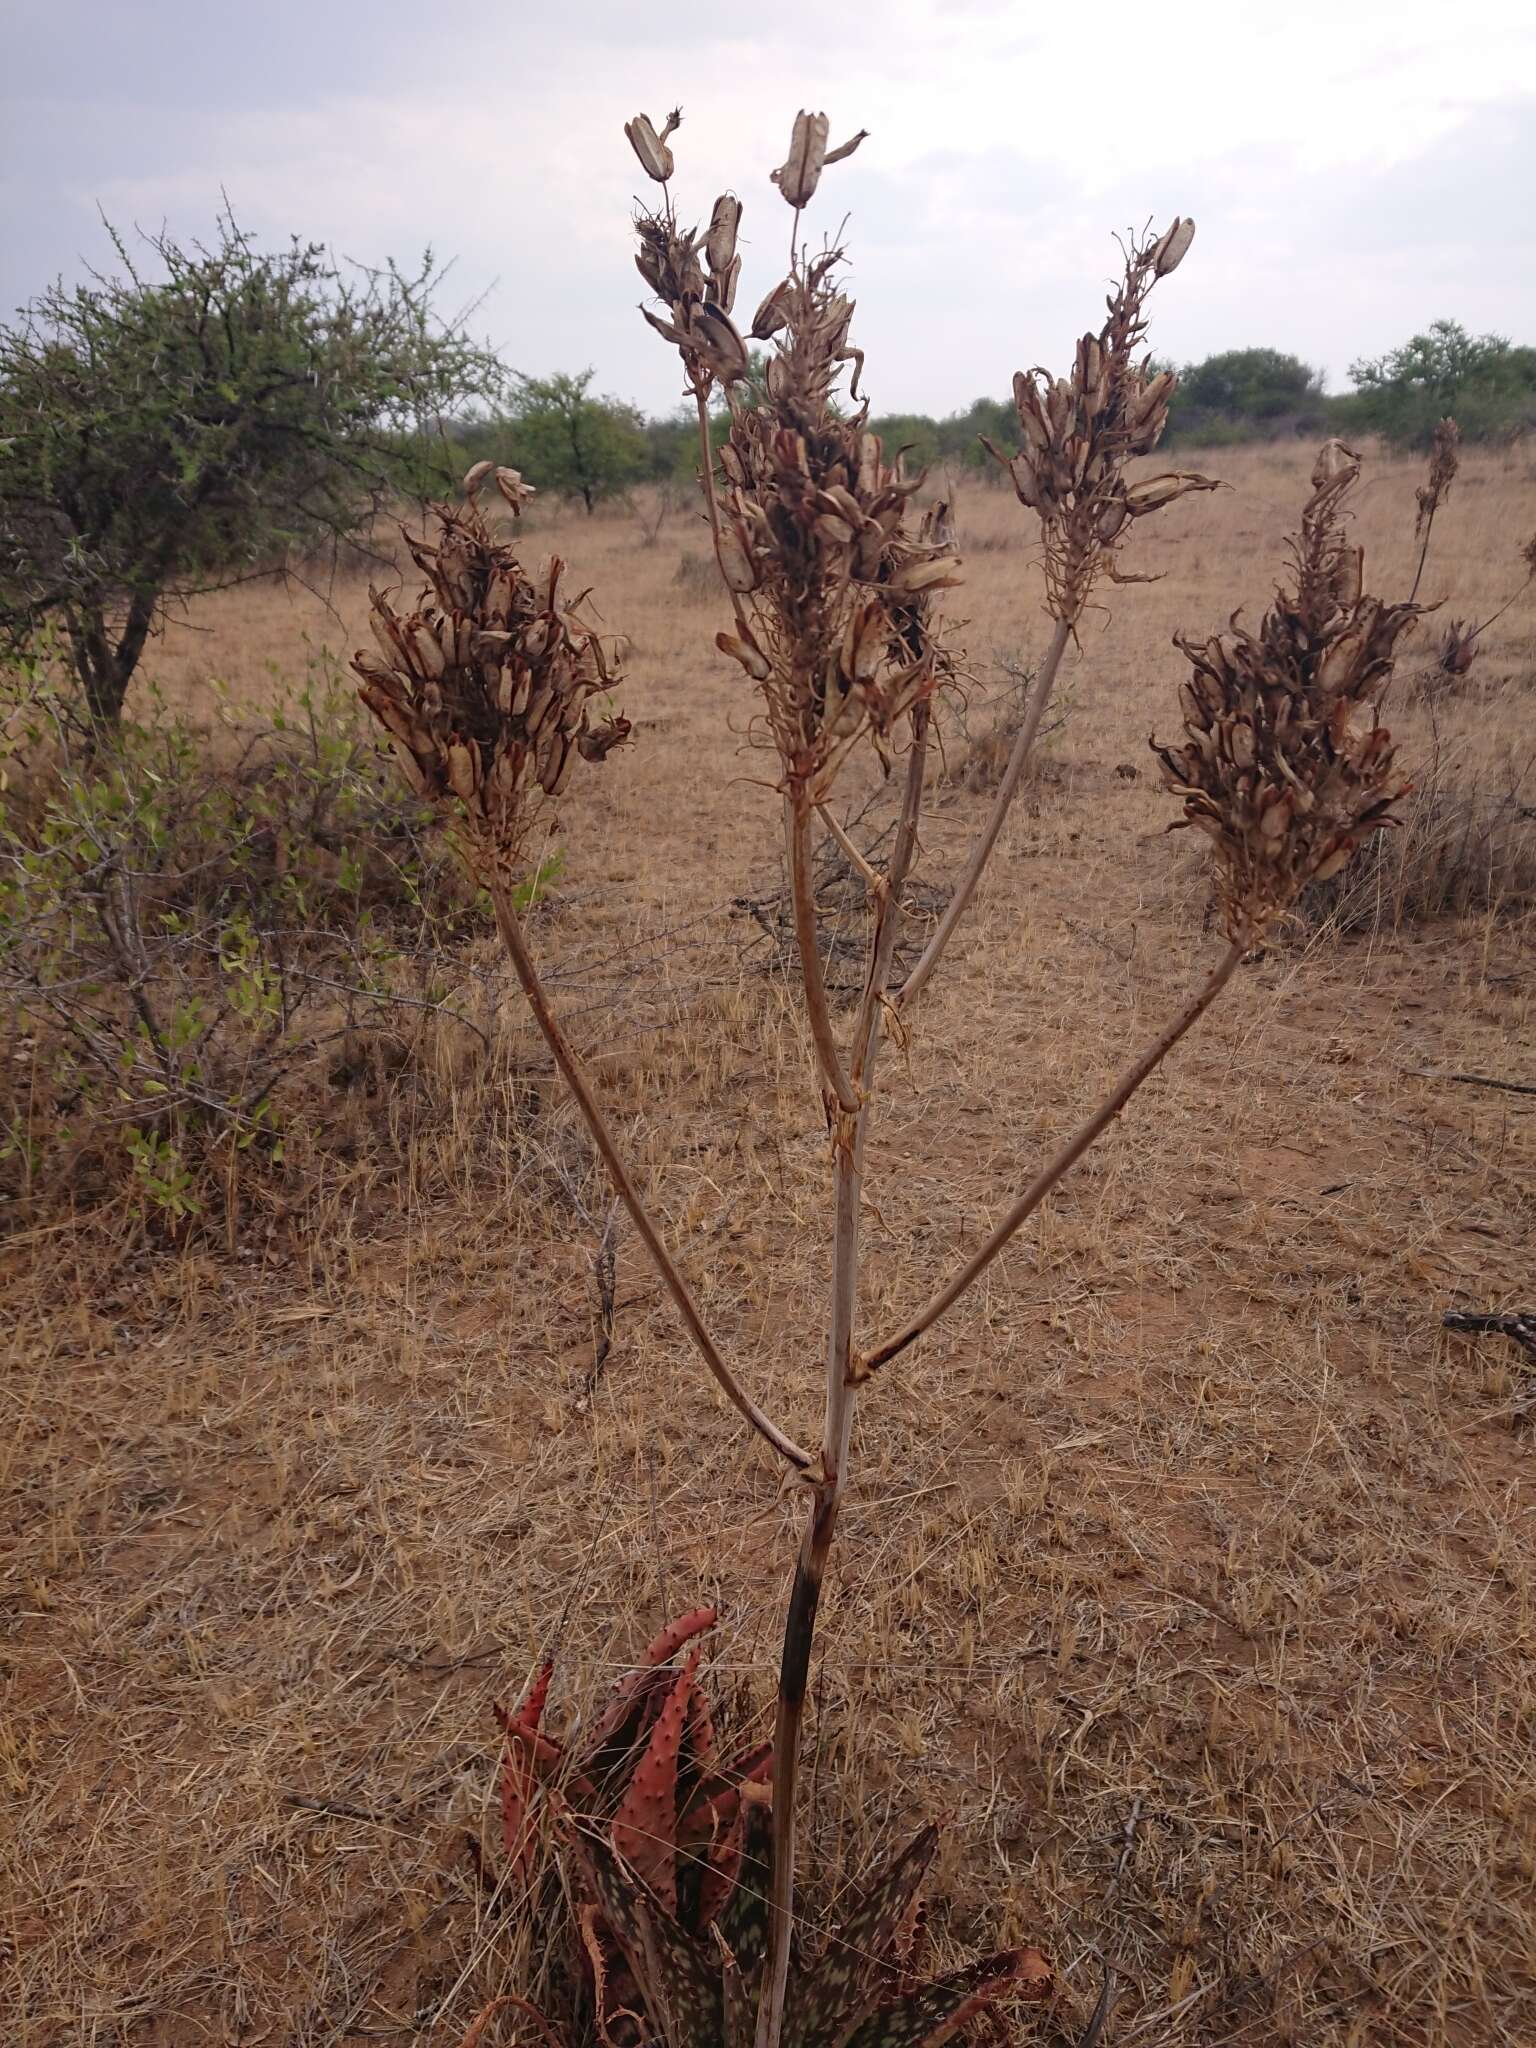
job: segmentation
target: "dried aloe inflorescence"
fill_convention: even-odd
[[[1138,521],[1189,493],[1219,488],[1215,481],[1191,472],[1172,472],[1128,482],[1126,464],[1156,448],[1165,426],[1177,378],[1137,358],[1147,333],[1146,302],[1155,283],[1178,267],[1194,239],[1194,221],[1178,217],[1160,236],[1130,239],[1121,282],[1107,300],[1107,318],[1099,331],[1079,338],[1070,375],[1054,378],[1043,368],[1014,374],[1013,386],[1022,446],[1009,455],[982,436],[989,453],[1009,472],[1021,502],[1039,516],[1048,613],[1056,622],[994,800],[939,924],[896,999],[904,1006],[914,1000],[932,974],[971,901],[1007,816],[1040,730],[1063,658],[1101,574],[1116,582],[1149,580],[1121,573],[1115,559]]]
[[[1280,591],[1255,636],[1237,625],[1204,645],[1178,639],[1195,672],[1183,690],[1186,742],[1159,748],[1166,783],[1185,800],[1185,820],[1210,834],[1216,845],[1228,941],[1225,952],[1187,1000],[1023,1192],[986,1239],[907,1323],[864,1353],[854,1364],[857,1378],[866,1379],[915,1343],[962,1297],[1227,985],[1245,955],[1308,880],[1338,872],[1364,837],[1391,822],[1391,805],[1404,789],[1394,776],[1392,742],[1376,716],[1399,640],[1423,609],[1410,602],[1393,605],[1362,594],[1362,552],[1348,545],[1341,521],[1342,504],[1359,473],[1358,457],[1334,440],[1321,449],[1299,534],[1291,545],[1296,587]]]
[[[851,395],[857,390],[858,355],[847,343],[853,304],[836,286],[837,252],[828,252],[796,271],[773,294],[778,323],[761,403],[738,407],[719,460],[726,479],[721,540],[722,570],[740,606],[736,630],[716,637],[761,688],[787,791],[823,801],[843,759],[864,734],[888,742],[902,718],[931,693],[942,671],[928,622],[930,597],[960,581],[954,546],[934,523],[913,531],[907,512],[921,481],[886,459],[879,438],[867,428],[867,407],[839,417],[832,399],[844,363],[854,364]]]
[[[731,411],[729,435],[717,458],[725,489],[717,495],[712,451],[704,475],[719,565],[735,614],[735,628],[716,639],[762,688],[769,728],[780,755],[786,794],[815,803],[823,801],[847,752],[866,733],[883,746],[913,707],[930,695],[943,668],[930,625],[931,595],[959,581],[953,543],[932,522],[914,532],[907,513],[921,482],[887,459],[857,391],[862,356],[848,339],[855,304],[838,286],[839,250],[807,257],[795,243],[789,273],[762,299],[749,338],[773,345],[760,393],[747,389],[748,344],[730,318],[741,261],[735,250],[742,207],[730,194],[717,199],[707,233],[679,228],[669,189],[661,212],[640,214],[637,265],[666,309],[666,318],[642,308],[649,323],[678,349],[700,404],[715,382],[724,388]],[[829,152],[825,114],[797,115],[786,162],[772,177],[797,215],[816,190],[823,168],[853,153],[864,134]],[[836,391],[847,370],[853,412],[840,411]]]
[[[1363,551],[1348,544],[1342,522],[1343,505],[1359,474],[1359,458],[1334,440],[1321,450],[1299,533],[1291,543],[1295,587],[1281,589],[1255,634],[1234,620],[1229,631],[1202,644],[1178,637],[1194,672],[1182,687],[1186,741],[1157,748],[1166,784],[1184,799],[1185,822],[1210,835],[1216,849],[1221,903],[1229,936],[1251,947],[1308,882],[1336,874],[1363,839],[1393,822],[1392,804],[1406,789],[1394,776],[1394,748],[1376,712],[1401,637],[1422,610],[1410,601],[1393,605],[1362,593]]]
[[[613,712],[593,722],[592,700],[616,687],[599,636],[561,596],[564,565],[556,558],[531,578],[512,549],[493,536],[476,496],[493,465],[481,463],[466,477],[464,507],[438,506],[436,543],[408,537],[406,545],[428,581],[413,610],[403,615],[377,590],[371,590],[371,624],[382,659],[359,651],[353,664],[362,681],[359,694],[387,732],[402,770],[416,794],[444,804],[456,798],[466,825],[465,848],[477,870],[511,871],[523,854],[530,829],[547,802],[563,793],[578,759],[598,762],[628,735],[629,722]],[[529,492],[516,471],[494,469],[496,484],[516,513]]]
[[[1429,471],[1425,483],[1416,490],[1417,513],[1414,537],[1422,539],[1415,577],[1409,594],[1410,602],[1417,597],[1429,549],[1435,516],[1448,494],[1460,465],[1461,434],[1455,419],[1448,416],[1439,421],[1432,437]]]
[[[1189,493],[1219,488],[1213,479],[1181,471],[1127,482],[1126,463],[1155,449],[1164,430],[1177,378],[1136,358],[1147,333],[1146,302],[1154,284],[1177,267],[1194,239],[1194,221],[1178,217],[1161,236],[1129,241],[1122,280],[1107,301],[1107,318],[1098,333],[1081,336],[1070,375],[1054,378],[1043,368],[1015,374],[1013,386],[1022,446],[1011,457],[987,441],[988,450],[1010,474],[1021,503],[1040,515],[1048,607],[1054,618],[1076,626],[1100,573],[1124,581],[1114,559],[1137,521]]]

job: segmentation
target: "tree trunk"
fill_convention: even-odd
[[[68,615],[67,626],[73,663],[92,725],[101,730],[115,730],[120,724],[126,692],[148,639],[158,593],[139,592],[133,597],[116,644],[104,614],[99,608]]]

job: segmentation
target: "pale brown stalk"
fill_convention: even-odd
[[[1032,689],[1022,725],[988,815],[944,913],[924,951],[894,1000],[903,1007],[917,996],[930,977],[975,893],[1031,756],[1065,651],[1073,633],[1070,621],[1058,620],[1048,649]]]
[[[882,879],[861,853],[828,804],[818,803],[815,809],[845,856],[864,880],[872,895],[877,897],[883,886]]]
[[[708,1370],[734,1407],[781,1457],[801,1471],[812,1466],[811,1455],[783,1432],[750,1397],[722,1357],[701,1316],[688,1287],[661,1238],[629,1174],[575,1054],[554,1016],[531,956],[512,895],[504,879],[494,874],[488,884],[498,928],[528,1005],[573,1096],[616,1190],[653,1260]]]
[[[863,1156],[873,1099],[873,1075],[890,967],[900,929],[901,899],[916,847],[926,762],[929,707],[922,703],[914,709],[901,815],[887,872],[879,881],[877,912],[853,1042],[853,1084],[859,1098],[856,1113],[834,1115],[834,1240],[823,1444],[810,1517],[798,1557],[782,1647],[774,1742],[772,1888],[769,1955],[757,2031],[758,2048],[774,2048],[780,2038],[791,1953],[795,1883],[795,1828],[803,1709],[819,1601],[847,1480],[849,1444],[857,1397],[853,1348],[859,1272],[859,1225]]]
[[[1198,1021],[1230,979],[1245,951],[1244,945],[1234,939],[1200,987],[1118,1081],[1110,1093],[1026,1189],[984,1243],[906,1325],[862,1356],[855,1367],[861,1381],[895,1358],[928,1331],[969,1289],[1069,1170],[1093,1144],[1182,1037]]]
[[[811,806],[801,791],[786,797],[787,848],[793,915],[808,1021],[825,1087],[845,1114],[856,1114],[860,1103],[842,1060],[832,1023],[817,939],[817,924],[811,863],[810,822]]]
[[[725,582],[718,497],[714,476],[714,455],[710,440],[708,410],[708,383],[694,382],[700,450],[701,485],[705,500],[717,564]],[[745,626],[745,615],[740,597],[727,583],[727,591],[738,626]]]

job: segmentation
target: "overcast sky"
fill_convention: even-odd
[[[777,278],[789,217],[766,172],[782,159],[796,107],[826,108],[837,140],[861,125],[872,133],[856,157],[826,173],[812,224],[835,232],[843,214],[875,407],[944,412],[1005,388],[1016,365],[1064,363],[1074,335],[1100,318],[1115,228],[1192,212],[1200,227],[1192,254],[1155,297],[1154,347],[1183,361],[1231,346],[1271,345],[1300,354],[1341,387],[1353,357],[1380,352],[1440,315],[1536,343],[1536,8],[1527,0],[1237,0],[1067,4],[1060,0],[756,0],[540,0],[0,0],[0,315],[86,264],[111,265],[99,217],[190,237],[206,231],[225,191],[242,223],[275,242],[293,231],[372,264],[432,247],[454,260],[449,291],[517,369],[597,368],[599,386],[659,412],[678,397],[675,357],[639,322],[628,218],[645,183],[621,133],[626,116],[683,105],[677,149],[679,207],[704,213],[726,185],[744,199],[742,297],[751,304]]]

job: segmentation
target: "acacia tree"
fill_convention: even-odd
[[[557,373],[543,379],[519,374],[508,421],[513,459],[534,487],[581,500],[589,517],[601,501],[619,495],[644,474],[651,459],[645,421],[635,408],[612,397],[594,397],[589,390],[595,372],[590,368],[576,375]]]
[[[182,247],[163,234],[145,238],[156,275],[142,275],[120,235],[112,235],[120,272],[68,287],[60,280],[0,332],[0,632],[21,647],[49,626],[63,634],[93,724],[113,727],[146,644],[171,607],[199,593],[296,563],[322,546],[357,538],[407,477],[420,428],[499,384],[496,360],[432,310],[442,272],[429,253],[414,274],[341,267],[321,245],[297,242],[267,254],[225,213],[211,245]]]
[[[1458,322],[1442,319],[1381,357],[1353,362],[1349,373],[1358,390],[1349,407],[1359,422],[1399,446],[1428,447],[1441,417],[1452,412],[1465,439],[1476,440],[1528,430],[1536,420],[1536,348],[1515,345],[1494,333],[1474,337]]]

